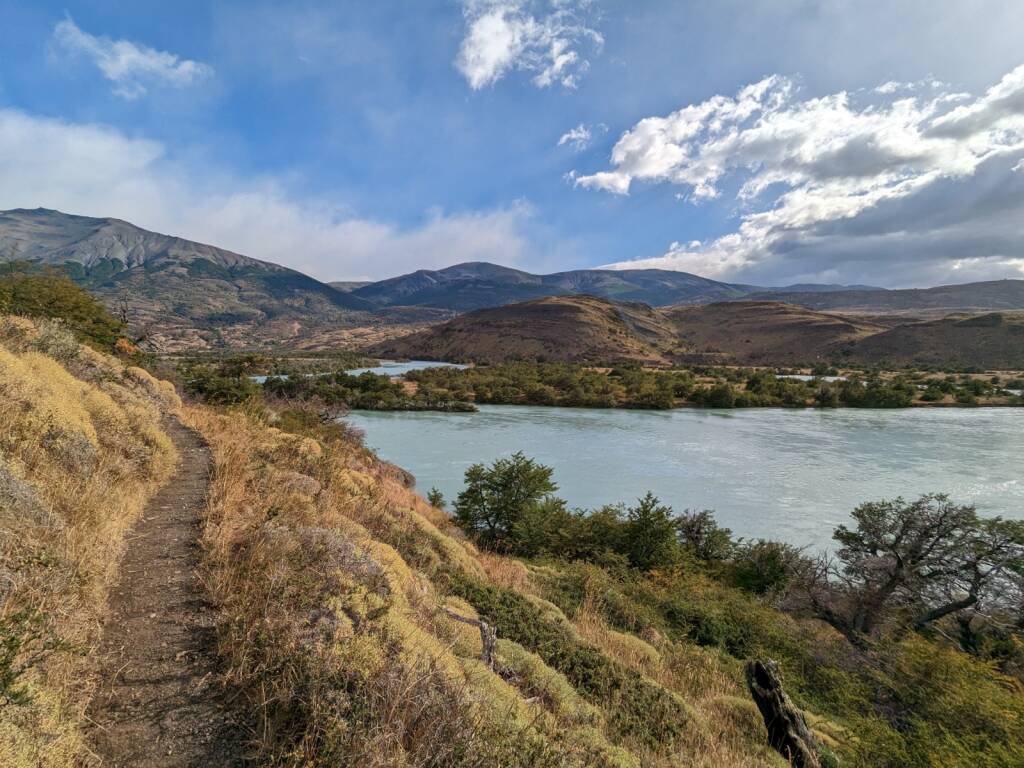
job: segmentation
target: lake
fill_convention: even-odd
[[[849,520],[849,512],[860,502],[902,495],[909,498],[931,491],[948,493],[957,501],[975,503],[982,514],[1024,518],[1024,408],[925,408],[890,410],[797,410],[769,409],[641,411],[512,406],[481,406],[478,413],[392,412],[355,412],[346,419],[366,432],[366,443],[383,457],[414,473],[420,493],[436,485],[450,501],[458,494],[466,467],[519,451],[553,468],[560,495],[574,506],[593,508],[606,503],[631,502],[650,489],[674,509],[713,509],[719,522],[739,536],[778,539],[801,545],[828,546],[833,527]]]
[[[440,367],[466,368],[466,365],[443,362],[414,360],[402,361],[380,360],[377,366],[353,369],[346,371],[351,375],[357,375],[366,372],[393,377],[402,376],[412,371]]]
[[[377,366],[357,368],[345,370],[347,374],[356,376],[366,372],[393,377],[403,376],[412,371],[438,367],[466,368],[466,365],[442,362],[413,360],[403,361],[379,360]],[[265,375],[251,375],[250,379],[259,384],[263,384],[271,376]],[[309,373],[304,375],[309,376],[324,375]]]

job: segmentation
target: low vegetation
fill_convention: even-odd
[[[5,315],[59,319],[81,341],[105,351],[113,351],[116,343],[121,337],[124,324],[109,313],[104,305],[62,273],[54,271],[41,271],[28,264],[13,262],[2,265],[0,273],[0,316]]]
[[[447,394],[428,390],[412,391],[401,381],[367,371],[357,375],[348,373],[344,368],[324,370],[326,360],[317,367],[308,365],[296,367],[251,355],[229,357],[216,362],[192,360],[178,368],[185,391],[205,402],[216,405],[226,405],[260,401],[295,401],[318,407],[325,418],[340,415],[350,409],[393,410],[475,411],[473,404],[458,400]],[[334,358],[335,365],[350,366],[354,361]],[[271,369],[272,374],[260,374]]]
[[[16,307],[45,315],[40,305],[30,305],[27,296],[47,297],[82,309],[69,326],[54,320],[0,317],[0,533],[0,765],[68,767],[87,754],[80,731],[91,688],[89,651],[98,639],[99,624],[126,533],[150,495],[171,474],[176,452],[161,428],[161,415],[179,404],[172,386],[77,342],[76,334],[105,345],[112,326],[58,282],[40,283],[34,276],[16,276]]]
[[[513,404],[664,409],[689,406],[724,408],[763,407],[833,407],[894,408],[922,405],[1024,404],[1012,377],[979,377],[971,374],[903,373],[850,370],[842,380],[835,380],[836,370],[822,365],[804,379],[786,377],[765,369],[696,366],[664,370],[625,366],[600,368],[554,363],[509,363],[468,368],[438,367],[414,371],[406,375],[426,397],[491,404]]]
[[[206,532],[210,584],[222,607],[221,639],[235,678],[265,718],[260,744],[265,763],[297,765],[432,765],[781,766],[743,681],[745,660],[768,657],[781,661],[789,693],[806,712],[825,763],[857,766],[1006,765],[1023,760],[1024,697],[1020,695],[1020,643],[1007,604],[993,623],[994,604],[978,602],[972,622],[982,640],[971,650],[956,640],[954,612],[921,626],[912,618],[906,588],[881,608],[884,618],[854,642],[815,612],[809,590],[829,586],[834,610],[850,604],[842,567],[822,574],[807,553],[773,542],[736,540],[706,512],[676,513],[649,496],[630,507],[577,512],[558,499],[553,472],[521,455],[468,470],[466,488],[452,503],[452,517],[414,494],[342,424],[322,422],[315,410],[277,401],[218,414],[204,408],[189,409],[189,419],[211,442],[217,464]],[[492,668],[484,659],[480,632],[463,620],[482,621],[498,630]],[[954,590],[963,570],[946,580],[933,579],[934,593]],[[971,513],[942,499],[922,504],[948,504],[966,526]],[[895,519],[906,519],[921,508],[897,503]],[[865,533],[877,516],[865,513],[857,532]]]

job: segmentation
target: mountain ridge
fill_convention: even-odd
[[[294,336],[305,328],[352,324],[369,317],[373,305],[292,269],[184,238],[148,231],[120,219],[80,216],[47,209],[17,209],[0,212],[0,261],[16,261],[59,269],[127,316],[135,334],[201,346],[234,342],[260,335],[276,339]]]

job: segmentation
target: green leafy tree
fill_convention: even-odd
[[[671,508],[661,504],[658,498],[649,491],[645,496],[638,500],[637,504],[627,510],[624,538],[626,553],[631,564],[638,569],[645,570],[668,567],[679,561],[680,551],[676,535],[677,524]]]
[[[495,549],[507,549],[511,543],[510,538],[517,523],[527,510],[555,492],[558,488],[552,480],[553,470],[528,458],[520,451],[510,457],[497,459],[488,467],[481,463],[471,466],[465,473],[465,489],[459,493],[454,506],[455,520],[462,528],[476,537],[483,546]]]
[[[1024,570],[1024,522],[980,518],[972,505],[956,505],[945,495],[931,494],[912,502],[899,499],[861,504],[852,514],[857,527],[838,526],[833,537],[840,546],[834,559],[822,559],[811,578],[808,596],[814,612],[859,646],[885,626],[924,629],[948,617],[962,624],[979,614],[1013,625],[1024,606],[1019,576]]]
[[[707,561],[719,561],[727,559],[733,551],[732,533],[730,529],[719,526],[710,510],[692,511],[687,510],[676,519],[675,523],[679,542],[684,549],[697,558]]]
[[[439,509],[444,509],[446,502],[443,493],[435,487],[432,487],[427,495],[427,500],[430,505]]]
[[[121,334],[124,325],[106,310],[103,304],[63,274],[52,270],[36,271],[29,265],[15,263],[4,265],[0,274],[0,314],[6,314],[61,319],[80,340],[107,351],[111,350]]]

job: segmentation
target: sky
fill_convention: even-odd
[[[1024,276],[1024,4],[1017,0],[396,0],[154,2],[0,0],[0,209],[46,207],[83,215],[108,216],[290,266],[324,280],[375,279],[478,259],[538,272],[594,267],[678,269],[728,281],[768,285],[819,282],[907,287]]]

